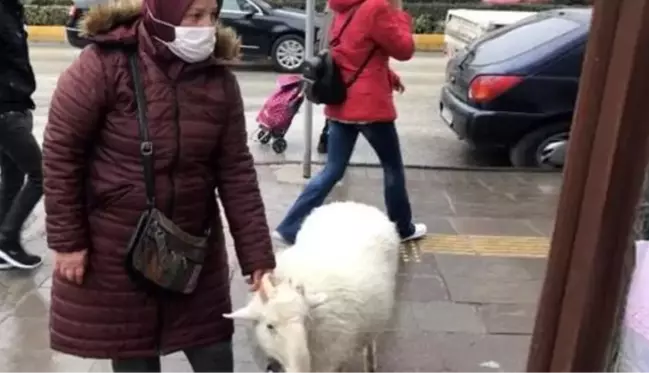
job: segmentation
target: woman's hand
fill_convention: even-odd
[[[405,91],[405,87],[402,82],[398,74],[397,74],[391,70],[390,71],[390,78],[392,86],[393,91],[395,91],[401,94]]]
[[[85,249],[80,251],[67,253],[55,252],[55,257],[54,261],[55,271],[58,275],[70,282],[80,285],[84,282],[83,281],[87,264],[87,249]]]
[[[247,282],[250,286],[250,291],[253,292],[258,291],[261,286],[261,280],[264,274],[272,272],[272,270],[268,269],[258,269],[260,270],[255,270],[252,274],[247,280]]]
[[[405,91],[405,87],[401,81],[399,80],[397,80],[393,86],[393,90],[401,94]]]

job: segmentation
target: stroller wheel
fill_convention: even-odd
[[[259,130],[257,134],[257,138],[262,144],[266,144],[270,141],[271,137],[271,133],[267,131],[263,130]]]
[[[272,148],[275,153],[279,154],[283,153],[286,149],[287,147],[287,143],[285,139],[283,138],[279,138],[272,142]]]

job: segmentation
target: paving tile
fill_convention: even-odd
[[[437,345],[443,358],[445,371],[458,372],[474,372],[478,371],[497,372],[519,372],[524,371],[530,342],[530,336],[455,333],[436,334]]]
[[[545,274],[545,259],[484,257],[436,254],[436,260],[439,270],[442,275],[452,300],[456,302],[471,303],[535,303],[539,296]]]
[[[421,214],[421,217],[419,217],[420,210],[415,211],[416,220],[427,225],[428,233],[433,234],[457,234],[458,232],[451,223],[450,219],[441,217],[437,217],[432,214]]]
[[[448,291],[441,276],[420,277],[404,276],[401,275],[397,277],[398,281],[397,286],[397,299],[400,300],[418,302],[425,302],[447,300],[449,299]]]
[[[49,321],[45,318],[21,318],[12,316],[6,319],[0,326],[0,350],[25,351],[32,351],[49,350]]]
[[[485,304],[477,306],[488,333],[493,334],[531,334],[533,330],[537,308],[537,304],[529,303],[525,304]]]
[[[547,237],[551,237],[554,229],[554,219],[536,219],[530,219],[529,222],[530,227],[542,235]]]
[[[463,304],[446,301],[434,301],[423,303],[412,303],[411,305],[414,315],[421,330],[436,332],[456,332],[485,333],[486,329],[479,315],[475,306],[470,304]]]
[[[385,330],[390,331],[398,331],[405,334],[419,331],[421,330],[413,309],[413,302],[403,301],[397,301],[393,313],[392,317]]]
[[[510,204],[515,203],[507,194],[496,191],[491,191],[486,188],[481,188],[483,193],[476,193],[475,188],[457,189],[453,188],[446,191],[452,203],[462,202],[467,203],[480,203],[497,204],[505,207]]]
[[[525,280],[540,280],[544,279],[545,273],[545,259],[529,258],[518,258],[486,257],[455,255],[439,254],[435,254],[435,258],[437,265],[439,271],[446,280],[449,277],[462,277],[475,280],[477,282],[488,279],[491,280],[514,281]]]
[[[47,350],[36,351],[29,348],[7,348],[9,349],[2,348],[0,351],[0,371],[7,372],[89,372],[96,361],[89,359],[84,359]],[[110,371],[110,369],[101,371]]]
[[[476,217],[499,218],[521,218],[525,219],[540,218],[554,218],[555,214],[555,207],[552,205],[546,205],[529,202],[521,202],[510,204],[505,207],[499,204],[489,203],[479,203],[457,202],[453,204],[456,216],[463,217]]]
[[[526,280],[510,281],[487,279],[477,281],[476,279],[469,279],[465,277],[445,276],[445,279],[452,301],[463,303],[532,303],[537,302],[543,284],[543,280]]]
[[[434,254],[430,253],[423,253],[419,253],[419,260],[414,260],[406,262],[402,260],[399,261],[399,270],[398,274],[401,276],[412,277],[436,277],[440,276],[440,272],[438,270]]]
[[[459,234],[464,235],[476,235],[531,236],[536,236],[540,234],[530,226],[527,221],[518,219],[502,219],[484,218],[462,217],[454,217],[450,219],[452,225]]]
[[[38,288],[24,296],[15,306],[13,315],[19,318],[45,318],[49,317],[49,312],[51,296],[51,289],[45,288]]]
[[[419,331],[411,335],[398,332],[386,332],[381,335],[377,343],[377,370],[385,372],[421,372],[446,371],[443,358],[433,333]]]
[[[511,372],[522,371],[525,367],[526,358],[530,340],[528,336],[492,335],[461,333],[438,333],[423,331],[416,334],[405,335],[398,332],[386,332],[380,337],[378,345],[378,371],[408,372],[429,372],[433,371],[446,372],[505,371]]]

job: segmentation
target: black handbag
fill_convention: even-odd
[[[339,105],[345,102],[347,95],[347,89],[354,84],[378,48],[374,46],[364,61],[354,74],[349,81],[345,82],[339,67],[333,58],[330,49],[323,49],[315,56],[305,61],[302,68],[302,78],[304,82],[304,90],[306,98],[310,101],[316,104]],[[357,6],[346,19],[338,34],[329,44],[330,48],[339,44],[340,38],[352,19],[359,6]]]
[[[194,236],[182,230],[161,211],[156,208],[154,164],[154,147],[149,135],[145,94],[140,74],[137,52],[129,52],[128,56],[130,73],[134,88],[138,126],[140,139],[140,153],[143,169],[147,206],[136,226],[127,247],[126,267],[131,279],[150,289],[161,290],[177,293],[188,294],[194,291],[203,268],[208,246],[209,232],[203,237]]]

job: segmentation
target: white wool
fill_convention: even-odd
[[[303,285],[308,294],[324,294],[327,301],[311,310],[307,329],[312,371],[334,371],[355,356],[383,330],[391,317],[395,301],[395,289],[400,239],[395,226],[384,213],[375,207],[353,202],[335,202],[316,209],[304,222],[293,247],[278,253],[275,275],[279,280],[288,278]]]

